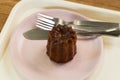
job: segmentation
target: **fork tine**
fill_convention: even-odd
[[[36,26],[40,28],[44,26],[43,25],[45,25],[45,27],[50,28],[54,27],[55,23],[56,22],[51,22],[51,19],[50,21],[46,19],[42,18],[40,18],[36,20],[36,25],[41,25],[43,26]],[[48,23],[48,21],[49,21],[49,22]]]
[[[38,19],[37,17],[36,23],[37,27],[41,28],[42,27],[44,27],[52,29],[53,26],[54,28],[55,22],[53,21],[43,17],[39,17]],[[43,26],[44,24],[46,26]],[[38,27],[38,25],[39,25],[39,26]],[[41,25],[42,25],[42,26],[41,26]]]
[[[40,13],[39,12],[38,17],[43,17],[49,19],[54,20],[54,18]]]
[[[45,27],[51,28],[55,26],[52,24],[45,23],[45,22],[40,21],[35,24],[37,25],[42,24],[47,26]]]
[[[36,24],[36,27],[38,27],[44,30],[51,30],[52,28],[53,27],[50,28],[43,24]]]
[[[54,26],[56,24],[54,20],[55,20],[55,18],[42,14],[39,13],[37,17],[36,23],[36,27],[38,27],[45,30],[51,30]]]
[[[37,17],[37,22],[42,21],[49,24],[55,24],[55,22],[46,18],[39,17],[38,19]]]

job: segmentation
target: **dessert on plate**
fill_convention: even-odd
[[[47,54],[51,60],[52,60],[58,63],[64,63],[69,61],[72,60],[76,53],[76,43],[77,37],[76,33],[72,28],[72,27],[65,25],[57,25],[54,27],[53,28],[49,33],[48,36],[47,50]]]

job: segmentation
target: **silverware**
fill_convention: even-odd
[[[44,30],[40,28],[37,27],[37,28],[32,29],[28,31],[27,31],[24,33],[23,34],[26,39],[33,40],[47,40],[48,38],[48,33],[49,31],[48,30]],[[93,34],[96,32],[90,32],[90,35],[87,31],[87,33],[82,31],[76,31],[77,33],[78,39],[84,39],[84,40],[96,38],[96,37],[101,35],[102,34],[106,34],[105,35],[107,34],[103,32],[103,33],[102,32],[99,34],[95,34],[97,35]],[[118,36],[119,33],[120,35],[120,31],[119,30],[117,34],[117,32],[112,32],[114,33],[110,32],[109,35],[111,35],[116,36],[114,35]],[[80,37],[81,36],[83,37]]]
[[[46,15],[40,14],[39,14],[36,22],[36,26],[37,28],[32,29],[24,33],[23,34],[25,38],[32,40],[46,40],[48,38],[48,34],[49,30],[53,29],[51,28],[58,24],[67,25],[71,25],[75,31],[76,31],[78,36],[80,35],[85,36],[81,39],[88,39],[92,37],[93,37],[93,38],[98,36],[101,35],[117,36],[119,36],[120,34],[120,24],[118,23],[103,22],[87,21],[76,20],[69,22],[65,22],[64,20],[56,18],[51,17]]]
[[[38,28],[33,28],[35,29],[32,29],[24,33],[23,32],[23,36],[27,39],[32,40],[47,40],[48,36],[48,31]]]
[[[81,34],[84,35],[98,34],[103,35],[118,36],[120,35],[120,24],[118,23],[104,22],[89,21],[73,20],[75,21],[67,22],[63,20],[58,18],[54,18],[50,16],[42,14],[39,13],[38,16],[36,23],[36,27],[38,27],[44,30],[51,30],[54,26],[58,24],[65,25],[71,25],[74,30],[81,35]]]

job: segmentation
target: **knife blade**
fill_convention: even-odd
[[[39,28],[35,28],[33,29],[32,29],[24,33],[23,32],[23,36],[27,39],[32,40],[47,40],[48,38],[48,32],[50,32]]]
[[[102,35],[111,36],[118,37],[120,34],[120,28],[119,24],[115,24],[114,26],[110,26],[104,27],[105,26],[99,27],[101,26],[93,27],[92,27],[88,25],[84,25],[84,27],[77,26],[75,27],[80,28],[80,30],[78,29],[76,30],[77,34],[77,35],[81,35],[88,36],[97,34],[98,35]],[[48,33],[49,31],[48,30],[44,30],[40,28],[37,27],[37,28],[32,29],[24,33],[23,34],[26,39],[33,40],[47,40],[48,38]]]

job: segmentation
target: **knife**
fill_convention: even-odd
[[[48,36],[48,32],[50,32],[39,28],[35,28],[33,29],[32,29],[24,33],[23,32],[23,36],[27,39],[32,40],[47,40]]]
[[[100,25],[94,25],[92,24],[96,22],[89,22],[90,25],[74,25],[74,28],[76,28],[77,35],[89,36],[92,35],[102,35],[113,36],[118,37],[120,34],[120,24],[116,23],[112,23],[98,22],[96,24],[98,23]],[[48,30],[44,30],[38,27],[36,28],[35,28],[24,33],[23,34],[25,38],[32,40],[46,40],[48,36],[48,32],[50,32]],[[107,24],[108,25],[103,25],[103,24]],[[101,25],[103,26],[100,26]]]

